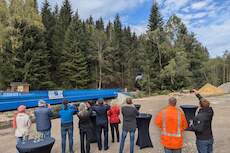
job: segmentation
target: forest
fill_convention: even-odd
[[[147,31],[141,35],[137,35],[129,26],[122,24],[119,14],[115,16],[113,21],[104,21],[103,17],[95,19],[91,16],[84,20],[80,18],[78,12],[74,12],[72,8],[69,0],[64,0],[61,7],[56,6],[52,8],[47,0],[44,0],[42,8],[39,11],[36,0],[0,0],[0,90],[5,90],[9,86],[10,82],[28,82],[32,90],[51,89],[74,89],[105,88],[126,88],[133,91],[136,76],[142,74],[144,79],[141,82],[141,86],[144,91],[151,93],[166,90],[174,91],[184,89],[200,87],[208,82],[217,85],[230,81],[230,52],[226,50],[224,56],[212,58],[211,59],[207,48],[198,41],[195,34],[189,30],[179,17],[174,14],[166,21],[164,20],[157,3],[153,2],[149,18]]]

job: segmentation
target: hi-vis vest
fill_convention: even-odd
[[[183,138],[182,133],[188,126],[184,113],[175,107],[171,106],[168,106],[156,115],[155,122],[156,126],[160,128],[161,130],[161,142],[164,147],[170,149],[181,149],[183,146]]]
[[[166,127],[166,113],[164,110],[162,113],[162,130],[161,134],[167,136],[175,137],[179,137],[183,136],[181,134],[181,127],[180,129],[181,125],[181,115],[179,110],[177,110],[177,119],[178,123],[177,121],[177,128],[178,126],[177,131],[176,133],[171,133],[167,132]]]

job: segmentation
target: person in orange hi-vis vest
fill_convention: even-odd
[[[169,105],[158,113],[155,119],[155,123],[157,127],[159,127],[161,131],[161,142],[164,147],[165,153],[180,153],[182,152],[183,142],[183,136],[182,134],[183,132],[188,126],[184,113],[176,107],[177,99],[173,97],[172,97],[170,98],[169,99]]]

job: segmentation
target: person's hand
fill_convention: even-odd
[[[198,91],[196,89],[192,89],[192,91],[196,94],[198,94]]]

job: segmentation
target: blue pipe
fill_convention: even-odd
[[[29,108],[33,107],[37,107],[38,103],[39,100],[42,99],[46,101],[48,103],[53,104],[53,105],[62,103],[62,99],[66,99],[71,102],[81,101],[94,100],[98,99],[99,98],[105,98],[103,99],[113,98],[117,97],[117,93],[121,90],[119,89],[103,89],[101,90],[92,89],[88,90],[63,90],[63,97],[65,98],[57,99],[49,99],[48,92],[49,91],[30,91],[29,93],[11,92],[0,92],[0,112],[5,111],[13,110],[17,109],[18,106],[23,105],[24,105]]]

